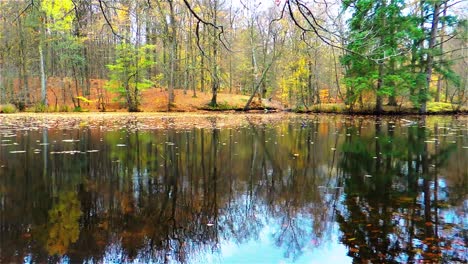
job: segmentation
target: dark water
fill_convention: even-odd
[[[369,263],[466,263],[468,235],[468,157],[468,130],[466,118],[439,117],[417,118],[364,118],[298,116],[278,123],[266,125],[247,124],[239,127],[218,129],[200,128],[153,130],[90,128],[84,125],[79,129],[21,129],[3,128],[0,133],[0,263],[30,262],[153,263]]]

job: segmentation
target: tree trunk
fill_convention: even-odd
[[[343,100],[344,98],[341,92],[340,81],[339,82],[338,68],[336,60],[336,57],[333,45],[331,48],[332,49],[333,61],[334,65],[335,81],[337,89],[337,95]]]
[[[436,36],[438,25],[439,20],[440,4],[436,2],[434,5],[434,9],[431,28],[429,41],[428,48],[429,52],[427,54],[427,60],[425,74],[426,72],[426,84],[420,88],[420,96],[421,104],[419,112],[421,114],[425,114],[427,111],[427,101],[428,93],[432,76],[434,60],[434,57],[432,53],[435,47],[436,41]]]
[[[384,68],[384,63],[383,61],[379,63],[378,68],[378,76],[376,94],[376,99],[375,112],[379,115],[382,111],[382,97],[380,93],[381,90],[383,86]],[[382,27],[386,27],[386,20],[385,13],[381,11],[381,15],[380,17],[382,25]],[[380,40],[380,45],[384,46],[385,44],[385,36],[381,33]],[[382,6],[381,8],[385,10],[386,6],[386,0],[382,0]],[[385,58],[385,52],[383,55],[384,55]]]
[[[391,106],[397,106],[396,95],[396,87],[395,82],[392,82],[393,87],[393,91],[391,95],[389,96],[388,101],[388,105]],[[395,73],[395,61],[392,57],[392,59],[390,59],[390,67],[392,74]]]
[[[39,44],[40,65],[41,79],[41,103],[45,106],[49,105],[48,104],[47,99],[46,77],[45,68],[45,61],[43,53],[42,42],[42,40]]]
[[[23,28],[21,22],[21,18],[18,19],[19,35],[19,61],[20,65],[19,76],[20,85],[19,89],[23,89],[21,98],[18,98],[21,104],[20,107],[24,105],[28,105],[30,102],[30,95],[28,81],[27,67],[26,69],[27,63],[26,64],[27,57],[25,43]]]
[[[261,77],[259,81],[256,85],[253,92],[252,93],[243,110],[245,111],[249,109],[250,107],[250,105],[258,90],[264,80],[267,73],[274,61],[274,57],[267,67],[264,70]]]
[[[382,97],[379,93],[383,85],[383,81],[384,67],[383,63],[380,63],[378,67],[378,78],[377,82],[376,101],[375,111],[378,115],[379,114],[382,112]]]
[[[309,59],[308,64],[308,97],[308,101],[307,99],[309,105],[314,103],[314,94],[313,89],[314,91],[313,85],[312,78],[312,63]]]
[[[171,25],[170,46],[170,81],[168,91],[169,95],[167,96],[169,97],[168,104],[168,110],[170,110],[172,105],[174,104],[175,97],[174,93],[175,75],[174,73],[175,69],[177,46],[176,32],[176,28],[177,28],[175,19],[173,3],[172,1],[168,1],[170,9],[170,21]]]
[[[218,53],[217,29],[213,28],[212,41],[213,50],[212,65],[212,98],[210,104],[212,106],[217,106],[217,95],[219,87],[219,82],[218,63],[217,59]],[[215,26],[217,22],[218,3],[218,0],[214,0],[213,13],[213,22]]]
[[[315,98],[315,102],[316,104],[320,104],[321,103],[320,96],[319,86],[318,75],[318,67],[317,60],[318,54],[318,50],[317,48],[315,52],[314,65],[314,70],[315,86],[314,90],[315,94],[314,96]],[[318,43],[315,44],[318,46]]]
[[[440,102],[440,96],[442,84],[442,76],[439,75],[437,83],[437,90],[435,98],[435,102]],[[442,23],[441,33],[440,40],[440,48],[442,54],[443,52],[443,48],[445,29],[445,20],[443,20]],[[447,2],[445,2],[444,11],[443,10],[443,15],[445,18],[447,11]]]
[[[201,54],[200,63],[200,88],[201,92],[205,92],[205,54]],[[202,33],[200,36],[200,41],[202,44],[200,45],[203,45],[204,40],[204,36]]]

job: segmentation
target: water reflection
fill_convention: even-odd
[[[451,159],[457,159],[463,162],[463,155],[456,158],[457,144],[449,135],[449,131],[466,139],[466,134],[456,133],[457,129],[439,127],[436,122],[433,129],[428,129],[424,118],[417,127],[400,128],[377,119],[375,123],[375,135],[362,135],[363,123],[352,124],[347,128],[351,134],[343,145],[343,158],[340,162],[344,172],[345,210],[338,210],[337,220],[343,233],[341,241],[349,247],[349,254],[355,263],[371,261],[375,263],[411,263],[427,261],[434,262],[466,261],[466,244],[467,234],[466,209],[463,205],[466,193],[467,168],[465,164],[452,168],[446,166]],[[460,182],[447,183],[453,180],[460,180]],[[352,136],[357,134],[361,134],[356,139]],[[464,167],[464,172],[456,170]]]
[[[309,117],[301,116],[273,125],[249,125],[228,129],[217,129],[217,118],[211,118],[212,128],[177,130],[140,130],[134,129],[108,130],[102,127],[67,130],[63,129],[21,130],[3,129],[0,133],[0,262],[84,262],[246,262],[256,260],[268,262],[306,262],[332,259],[338,253],[342,262],[394,263],[428,261],[440,262],[467,261],[467,184],[466,154],[468,142],[466,120],[430,118],[411,123],[405,120],[333,117]]]

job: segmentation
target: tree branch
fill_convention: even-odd
[[[99,6],[100,9],[107,24],[110,27],[112,34],[119,38],[127,41],[128,43],[129,41],[129,40],[117,33],[109,19],[104,9],[104,5],[105,5],[107,9],[107,4],[103,1],[105,0],[98,0]]]

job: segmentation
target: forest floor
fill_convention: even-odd
[[[90,96],[75,96],[80,92],[73,88],[73,84],[58,78],[48,78],[48,109],[40,108],[36,105],[27,106],[26,112],[123,112],[127,111],[123,98],[119,99],[119,95],[104,89],[106,80],[92,79],[90,83]],[[185,92],[180,89],[175,89],[175,102],[168,110],[168,91],[162,88],[152,88],[141,92],[141,100],[140,111],[145,112],[194,112],[225,111],[224,112],[242,111],[248,100],[248,95],[226,93],[220,92],[217,97],[218,107],[214,108],[208,106],[212,96],[210,89],[204,92],[197,91],[195,96],[191,90]],[[321,98],[322,103],[311,107],[287,108],[274,96],[272,100],[262,99],[255,97],[250,106],[250,110],[257,112],[269,112],[274,111],[279,112],[316,113],[372,114],[374,114],[374,106],[371,102],[363,105],[357,105],[351,110],[341,102],[327,102],[328,97]],[[448,103],[441,103],[429,102],[428,107],[428,114],[468,114],[468,106],[459,107]],[[413,108],[409,101],[398,106],[383,106],[383,114],[417,114],[418,110]],[[30,93],[32,101],[39,101],[40,93],[40,87],[39,80],[30,80]],[[14,110],[0,104],[0,113],[16,112]],[[370,97],[368,101],[373,101]]]
[[[77,107],[79,99],[80,110],[94,112],[103,111],[103,105],[106,112],[122,112],[127,111],[124,98],[119,99],[119,95],[105,89],[105,80],[101,80],[95,79],[91,80],[90,95],[81,97],[73,102],[71,94],[63,92],[64,85],[60,81],[49,78],[48,92],[49,112],[57,111],[62,112],[72,111]],[[177,112],[192,112],[208,110],[216,110],[220,111],[233,110],[242,110],[248,101],[249,96],[240,94],[234,94],[219,92],[217,97],[217,101],[219,105],[217,108],[211,108],[207,105],[210,103],[212,95],[210,89],[203,92],[197,91],[195,95],[190,90],[174,89],[175,103],[171,105],[170,111]],[[141,101],[140,110],[143,112],[164,112],[168,111],[168,90],[161,88],[151,88],[141,92]],[[281,103],[275,101],[261,100],[255,97],[250,106],[251,109],[270,109],[283,110]],[[38,88],[31,93],[39,95]]]

